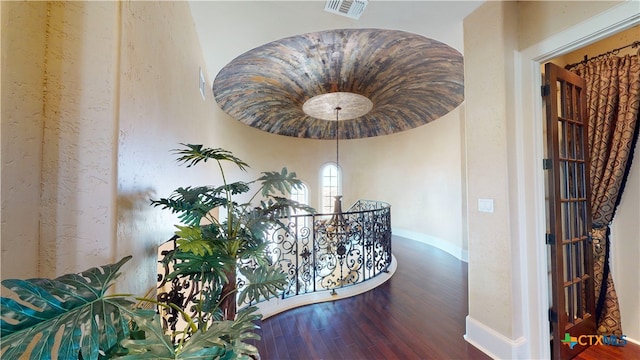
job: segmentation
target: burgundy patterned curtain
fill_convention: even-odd
[[[612,56],[602,59],[592,60],[585,64],[580,64],[571,70],[586,80],[589,124],[590,172],[593,226],[592,235],[594,250],[595,285],[597,304],[596,315],[599,334],[611,334],[622,336],[619,305],[609,265],[609,227],[622,194],[638,133],[638,116],[640,104],[640,65],[637,55],[621,57]]]

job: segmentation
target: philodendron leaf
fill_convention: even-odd
[[[120,357],[116,357],[116,359],[128,360],[141,359],[155,359],[159,360],[170,359],[175,359],[176,355],[173,344],[170,337],[164,333],[159,315],[157,313],[153,318],[138,317],[134,317],[135,324],[145,333],[145,338],[136,340],[127,339],[122,341],[121,345],[128,350],[128,354]]]
[[[185,252],[191,252],[197,256],[204,257],[206,254],[210,256],[213,252],[211,241],[203,238],[201,228],[197,226],[183,226],[175,225],[179,229],[174,233],[178,236],[177,243],[181,250]]]
[[[257,348],[254,346],[245,342],[245,340],[254,339],[259,340],[260,337],[254,331],[257,327],[255,321],[259,320],[261,316],[254,312],[258,309],[254,307],[250,307],[239,311],[234,321],[216,321],[210,324],[206,332],[196,332],[180,352],[176,359],[249,359],[258,354]]]
[[[120,360],[152,359],[159,360],[216,359],[250,359],[251,355],[257,355],[257,348],[245,341],[251,339],[259,339],[258,335],[253,332],[257,327],[254,322],[258,320],[261,316],[254,313],[256,308],[252,307],[239,312],[235,321],[213,321],[207,331],[196,331],[182,346],[175,349],[169,336],[164,335],[159,315],[155,315],[154,320],[133,318],[137,325],[145,332],[146,336],[145,340],[125,340],[120,343],[128,350],[128,355],[114,358]]]
[[[287,194],[291,192],[292,187],[298,188],[302,183],[302,181],[296,177],[296,173],[294,172],[289,173],[285,166],[280,172],[275,171],[263,172],[261,177],[256,180],[261,182],[262,194],[264,197],[268,197],[269,195],[278,193],[283,194]]]
[[[286,275],[277,267],[264,265],[256,268],[244,267],[239,268],[242,275],[247,279],[247,283],[242,289],[238,297],[238,303],[241,304],[247,300],[251,303],[259,301],[260,297],[264,297],[264,299],[268,299],[272,296],[278,295],[284,288],[288,281]]]
[[[50,359],[56,343],[57,359],[77,359],[80,351],[84,359],[96,359],[100,351],[105,352],[129,335],[128,319],[122,313],[129,314],[132,302],[121,297],[109,297],[105,295],[108,289],[119,275],[118,269],[132,257],[128,255],[117,263],[90,269],[79,274],[67,274],[52,280],[39,278],[26,280],[8,279],[2,281],[2,285],[12,290],[22,301],[1,297],[0,316],[1,358],[19,359],[29,347],[29,359]]]
[[[180,163],[185,164],[189,167],[193,166],[202,161],[206,162],[206,161],[211,159],[219,162],[222,161],[229,161],[235,163],[241,170],[245,170],[245,168],[250,167],[245,162],[234,156],[233,156],[231,152],[227,150],[219,148],[207,148],[200,144],[182,144],[180,144],[187,148],[173,150],[174,153],[181,156],[176,160]]]

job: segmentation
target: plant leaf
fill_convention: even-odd
[[[160,207],[163,209],[170,209],[172,213],[180,213],[179,218],[184,224],[198,226],[201,220],[212,210],[217,207],[226,206],[228,199],[223,195],[225,189],[220,187],[200,186],[198,187],[181,187],[175,190],[169,198],[162,198],[158,200],[151,200],[151,205],[155,207]]]
[[[187,168],[193,166],[200,162],[205,162],[210,159],[218,161],[229,161],[237,165],[242,170],[246,170],[249,166],[248,164],[233,155],[230,151],[219,148],[203,148],[203,145],[199,144],[188,144],[180,143],[187,148],[173,150],[174,154],[180,155],[177,160],[180,163],[187,164]]]
[[[185,224],[195,226],[200,225],[200,221],[212,210],[219,207],[227,207],[235,205],[230,204],[226,194],[236,195],[248,192],[250,188],[248,183],[240,181],[217,187],[208,186],[190,187],[181,187],[175,190],[169,198],[162,198],[158,200],[151,200],[151,205],[155,207],[160,207],[163,209],[170,209],[172,213],[178,213],[180,221]]]
[[[170,337],[164,333],[159,315],[156,314],[151,318],[136,316],[133,319],[138,327],[145,333],[145,339],[126,339],[121,341],[121,345],[128,350],[128,354],[124,356],[116,357],[114,359],[125,359],[129,360],[138,359],[156,359],[160,360],[169,359],[176,359],[176,353]]]
[[[180,352],[178,359],[193,359],[202,358],[211,359],[213,355],[215,358],[226,359],[247,358],[258,353],[256,347],[243,341],[253,339],[259,339],[258,335],[253,332],[258,327],[254,322],[260,319],[261,316],[254,313],[258,308],[252,307],[239,311],[234,321],[214,321],[206,332],[200,332],[195,333]]]
[[[223,253],[219,251],[215,251],[210,255],[199,256],[192,253],[181,251],[179,248],[173,255],[176,262],[173,266],[173,272],[168,275],[167,279],[172,280],[178,277],[186,277],[192,280],[196,281],[224,283],[226,278],[224,271],[232,261]]]
[[[128,255],[117,263],[87,270],[79,274],[68,274],[55,279],[3,280],[2,285],[11,290],[19,297],[21,301],[2,297],[0,326],[2,345],[2,357],[17,359],[26,351],[30,344],[33,345],[30,355],[31,359],[51,358],[51,354],[55,336],[61,333],[58,353],[60,358],[78,358],[78,353],[82,352],[83,358],[96,359],[100,351],[105,352],[130,334],[127,322],[122,316],[129,313],[132,302],[125,299],[105,296],[108,289],[119,275],[118,269],[132,257]]]
[[[175,350],[170,337],[164,334],[159,315],[154,316],[153,319],[141,318],[133,318],[137,325],[144,331],[147,336],[144,340],[123,340],[121,345],[129,351],[127,355],[113,358],[121,360],[150,359],[164,360],[177,359],[226,359],[247,358],[258,353],[257,349],[252,345],[244,342],[249,339],[260,339],[253,331],[258,327],[254,322],[260,319],[260,315],[255,314],[256,308],[250,307],[239,312],[235,321],[218,321],[212,322],[210,328],[205,331],[198,331],[191,336],[182,348]]]
[[[194,226],[176,226],[179,230],[174,233],[178,236],[177,243],[181,251],[190,252],[198,256],[212,255],[213,249],[211,242],[203,238],[201,228]]]
[[[272,296],[276,296],[283,290],[287,283],[287,276],[278,267],[263,265],[256,268],[246,267],[240,267],[239,270],[242,275],[247,279],[247,283],[238,296],[238,303],[243,304],[246,298],[251,303],[258,302],[261,296],[267,299]]]
[[[286,167],[283,167],[280,172],[275,171],[267,172],[263,172],[261,177],[256,180],[261,181],[262,187],[262,195],[266,197],[272,194],[279,193],[285,195],[291,192],[292,187],[298,187],[302,186],[302,181],[296,177],[296,173],[294,172],[289,173]]]

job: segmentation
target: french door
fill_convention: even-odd
[[[549,62],[545,66],[545,78],[542,90],[546,112],[547,159],[543,163],[547,171],[548,221],[547,241],[549,252],[551,307],[549,313],[549,320],[551,325],[552,353],[554,359],[569,359],[588,347],[588,338],[580,335],[594,335],[596,330],[592,245],[590,236],[591,224],[590,188],[589,179],[589,154],[587,142],[588,120],[586,116],[586,94],[585,81],[576,75]]]

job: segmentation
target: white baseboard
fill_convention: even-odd
[[[483,352],[494,359],[523,359],[527,358],[527,340],[523,337],[513,340],[499,333],[480,322],[468,316],[466,318],[466,333],[464,337],[465,340]]]
[[[625,341],[626,340],[631,343],[638,345],[640,345],[640,341],[635,339],[630,339],[632,338],[625,337]]]
[[[409,230],[396,228],[392,228],[392,234],[401,237],[416,241],[422,242],[435,247],[448,253],[460,260],[464,262],[468,262],[468,251],[456,245],[449,242],[430,235]]]
[[[332,296],[332,290],[323,291],[294,296],[286,299],[279,299],[274,298],[257,304],[258,309],[258,313],[262,314],[264,319],[282,312],[295,308],[311,304],[338,300],[358,295],[373,289],[387,281],[395,272],[397,268],[397,262],[395,256],[392,255],[392,260],[387,273],[381,273],[375,277],[358,284],[335,289],[336,294]]]

